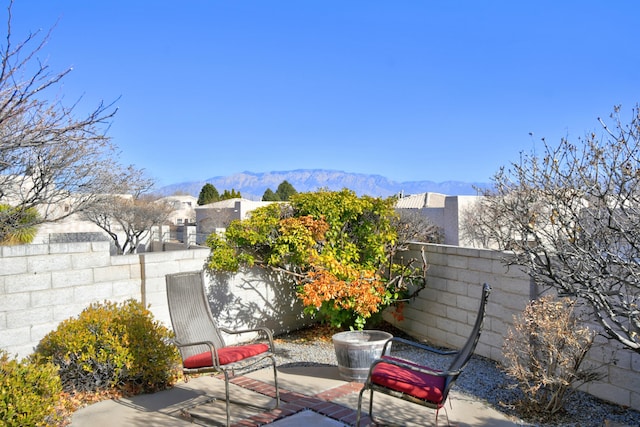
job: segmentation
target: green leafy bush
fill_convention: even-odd
[[[426,285],[426,259],[404,259],[398,253],[407,250],[406,241],[398,234],[394,199],[383,199],[356,195],[353,191],[346,189],[338,192],[325,190],[309,193],[292,194],[288,203],[276,203],[253,210],[247,219],[231,221],[223,236],[214,233],[208,237],[207,244],[212,250],[207,262],[207,269],[212,272],[235,272],[245,267],[258,266],[283,274],[294,280],[306,313],[328,322],[334,327],[363,329],[367,323],[372,324],[381,317],[382,310],[410,298]],[[411,229],[413,223],[406,222],[406,228]]]
[[[20,361],[10,358],[4,351],[0,351],[0,425],[10,427],[56,425],[60,419],[58,410],[62,397],[62,389],[60,379],[57,374],[57,369],[54,364],[27,359]]]
[[[175,347],[169,342],[171,332],[153,319],[152,314],[138,302],[130,300],[120,304],[106,302],[102,304],[93,304],[87,308],[76,318],[65,320],[53,331],[43,338],[36,349],[36,353],[59,367],[59,374],[65,391],[91,392],[116,388],[134,393],[151,392],[164,389],[173,384],[177,378],[179,363],[179,358]]]

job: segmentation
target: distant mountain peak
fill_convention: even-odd
[[[477,195],[476,188],[487,188],[489,183],[472,183],[457,181],[436,182],[432,181],[419,181],[397,182],[380,175],[374,174],[353,173],[337,170],[315,169],[298,169],[289,171],[276,171],[259,173],[247,171],[227,176],[215,176],[202,181],[196,181],[173,184],[162,187],[159,192],[164,195],[170,195],[180,191],[197,197],[203,185],[207,183],[214,185],[219,192],[234,189],[240,192],[245,199],[260,200],[267,187],[274,191],[280,183],[286,179],[298,192],[316,191],[321,188],[326,188],[332,190],[350,189],[359,195],[368,195],[376,197],[388,197],[395,194],[403,193],[407,195],[428,192],[442,193],[448,195]]]

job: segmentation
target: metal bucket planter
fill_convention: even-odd
[[[392,338],[392,334],[383,331],[371,330],[364,330],[360,331],[347,331],[334,334],[332,338],[337,359],[340,376],[349,381],[365,382],[371,363],[377,358],[381,357],[383,347],[386,341]]]

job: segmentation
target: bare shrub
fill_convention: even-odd
[[[394,225],[398,234],[398,239],[401,244],[405,244],[409,242],[436,243],[443,243],[444,239],[443,234],[443,230],[432,222],[430,218],[423,214],[418,209],[395,209],[399,216],[394,219]]]
[[[575,298],[580,305],[590,309],[590,321],[597,322],[604,335],[631,351],[640,354],[640,189],[640,110],[638,106],[632,110],[629,121],[623,120],[621,108],[616,107],[609,120],[599,120],[603,132],[591,132],[576,141],[562,140],[557,144],[547,143],[543,138],[543,149],[520,157],[519,161],[501,169],[493,178],[493,187],[483,192],[466,223],[465,237],[488,248],[511,251],[502,253],[505,265],[522,267],[539,287],[553,287],[556,293]]]
[[[556,299],[551,296],[545,296],[529,303],[522,315],[515,318],[513,327],[509,329],[504,344],[503,351],[506,361],[505,366],[507,374],[516,380],[518,388],[523,392],[525,397],[521,402],[523,412],[542,416],[547,418],[563,410],[565,399],[574,387],[598,379],[599,375],[591,369],[581,369],[581,365],[594,340],[595,332],[587,326],[583,325],[574,313],[575,301],[568,298]]]

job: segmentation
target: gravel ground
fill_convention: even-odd
[[[517,390],[513,389],[513,383],[494,361],[477,356],[473,356],[468,366],[455,383],[454,389],[485,401],[498,410],[517,419],[524,420],[522,425],[546,427],[554,426],[569,427],[636,426],[640,426],[640,412],[627,409],[617,405],[612,405],[584,393],[576,391],[567,398],[566,411],[552,421],[543,422],[526,418],[517,412],[514,405],[519,396]],[[276,337],[276,355],[278,366],[308,366],[337,365],[333,344],[330,339],[331,330],[327,328],[315,328],[294,332]],[[436,361],[405,347],[395,346],[392,354],[426,364],[432,364]],[[396,335],[410,338],[398,330],[388,330]]]

